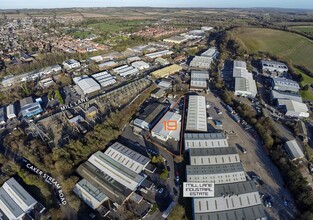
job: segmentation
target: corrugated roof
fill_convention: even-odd
[[[203,96],[202,96],[193,95],[189,96],[188,106],[187,121],[186,127],[186,131],[199,131],[206,132],[207,130],[207,121],[206,108],[206,104],[205,97]]]

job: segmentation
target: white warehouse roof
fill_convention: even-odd
[[[304,156],[303,152],[301,148],[297,142],[296,140],[290,140],[292,141],[287,141],[285,145],[286,145],[286,149],[289,156],[292,160],[297,159],[303,158]]]
[[[74,81],[76,85],[78,85],[81,90],[82,90],[84,94],[89,94],[96,91],[100,90],[100,85],[93,79],[85,75],[81,77],[76,77],[72,80]]]
[[[204,96],[190,95],[189,97],[187,118],[186,131],[198,131],[207,132],[207,122],[206,105],[206,101]]]
[[[143,61],[136,61],[131,64],[131,65],[136,68],[140,70],[148,69],[150,67],[149,64]]]
[[[309,117],[308,108],[306,104],[299,102],[291,100],[281,99],[277,99],[278,103],[279,106],[285,108],[285,115],[291,117],[301,117],[305,118]]]

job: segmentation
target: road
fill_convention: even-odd
[[[267,155],[262,145],[260,137],[255,138],[249,133],[244,130],[241,126],[228,116],[225,108],[221,105],[220,100],[213,96],[213,94],[206,94],[207,100],[213,103],[223,112],[223,117],[220,116],[219,120],[223,121],[224,129],[228,132],[234,130],[238,135],[229,137],[229,142],[230,146],[236,146],[236,144],[239,144],[246,148],[247,152],[246,154],[240,152],[240,158],[243,164],[245,171],[253,171],[260,176],[265,183],[263,186],[259,186],[258,190],[266,195],[270,195],[273,199],[273,208],[266,208],[266,212],[268,213],[269,219],[293,219],[298,212],[293,199],[288,190],[284,188],[284,182],[280,172]],[[284,196],[289,202],[288,207],[284,206],[282,196]]]

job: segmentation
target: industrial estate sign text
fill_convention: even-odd
[[[214,183],[198,183],[188,182],[184,182],[183,185],[183,197],[214,197]]]

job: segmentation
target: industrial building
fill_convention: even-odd
[[[290,79],[288,79],[280,77],[272,77],[271,80],[272,89],[280,91],[285,91],[292,92],[296,93],[299,92],[300,87],[298,83]]]
[[[205,71],[197,71],[193,70],[192,72],[191,70],[191,77],[190,86],[190,90],[195,91],[200,91],[207,90],[208,88],[209,72]]]
[[[131,56],[133,57],[128,57],[127,60],[128,63],[130,63],[141,60],[142,59],[138,56]]]
[[[4,125],[6,122],[5,116],[6,116],[4,111],[4,107],[0,107],[0,125]]]
[[[151,136],[156,138],[165,142],[169,139],[175,139],[173,140],[178,141],[180,140],[181,120],[181,115],[178,114],[173,112],[168,111],[164,116],[151,131]],[[165,126],[164,124],[165,122]]]
[[[190,165],[210,165],[227,164],[236,163],[240,162],[240,158],[235,147],[210,147],[208,148],[191,148],[189,151],[190,161]]]
[[[10,119],[16,118],[16,115],[15,108],[13,104],[11,104],[7,106],[6,110],[7,118]]]
[[[91,57],[87,60],[92,61],[98,63],[102,61],[103,59],[104,58],[100,55],[92,57]]]
[[[143,61],[136,61],[131,64],[133,67],[139,69],[137,70],[142,70],[149,69],[150,65],[149,67],[149,64]]]
[[[239,161],[238,163],[227,164],[217,165],[199,165],[195,166],[189,165],[186,166],[187,182],[211,182],[217,184],[215,185],[221,184],[239,182],[246,181],[246,176],[242,165]]]
[[[168,106],[156,102],[147,106],[141,113],[139,117],[134,120],[133,124],[139,127],[148,131],[153,128],[156,123],[160,120],[168,109]]]
[[[190,95],[188,98],[188,109],[187,118],[186,131],[203,132],[207,132],[207,120],[206,105],[206,101],[204,96]]]
[[[113,61],[107,61],[105,62],[104,62],[98,65],[99,69],[102,70],[107,70],[115,67],[119,64]]]
[[[105,152],[106,155],[112,158],[116,161],[125,166],[125,167],[138,174],[142,172],[149,163],[150,159],[118,142],[116,142],[108,148]]]
[[[170,64],[171,63],[167,60],[163,58],[159,57],[160,58],[155,59],[155,63],[162,65],[160,66],[165,66]]]
[[[124,186],[133,191],[136,190],[139,185],[144,181],[145,177],[136,173],[136,172],[130,169],[119,162],[115,160],[109,156],[99,151],[95,153],[88,159],[88,161],[100,170],[105,173]]]
[[[193,67],[203,69],[210,69],[211,64],[213,60],[213,58],[204,56],[195,56],[192,60],[189,65],[191,66],[189,67]]]
[[[173,54],[173,51],[167,50],[163,50],[161,51],[155,52],[146,54],[145,56],[150,59],[154,59],[160,57],[167,56]]]
[[[109,73],[106,71],[102,72],[96,73],[92,75],[91,76],[102,86],[100,87],[104,88],[108,86],[112,85],[116,83],[115,77],[114,77]]]
[[[84,76],[78,77],[73,78],[74,83],[78,86],[82,93],[86,95],[89,94],[93,93],[100,90],[101,88],[99,84],[93,79],[86,75],[82,75]]]
[[[242,61],[239,61],[235,60],[233,64],[233,76],[235,80],[235,85],[234,94],[238,96],[250,97],[254,98],[257,94],[257,88],[255,80],[254,81],[253,76],[246,68],[246,63]]]
[[[182,70],[182,67],[181,66],[176,64],[172,64],[172,65],[165,67],[161,69],[155,71],[150,74],[155,78],[163,78],[175,73],[176,73]]]
[[[287,141],[285,144],[285,148],[289,157],[291,160],[295,160],[299,159],[304,158],[304,154],[301,148],[297,142],[296,140],[290,140],[292,141]]]
[[[10,178],[10,179],[6,181],[0,189],[0,208],[1,212],[5,215],[6,218],[1,217],[4,219],[23,219],[28,213],[32,211],[37,203],[37,201],[18,183],[14,178]],[[27,217],[31,218],[30,216]]]
[[[225,184],[215,185],[214,190],[214,197],[208,198],[193,198],[192,204],[194,211],[193,220],[228,219],[240,220],[244,219],[263,220],[267,219],[261,199],[259,194],[253,181],[244,181],[246,182],[231,183]]]
[[[162,79],[158,84],[158,86],[164,89],[169,89],[172,85],[172,84],[171,80]]]
[[[262,71],[264,72],[267,71],[272,72],[276,72],[280,74],[285,73],[289,72],[288,71],[288,67],[284,63],[275,61],[270,61],[262,60],[261,63],[262,67]]]
[[[180,44],[186,42],[188,39],[184,37],[180,36],[174,36],[169,38],[163,39],[164,42],[176,44]]]
[[[285,116],[290,117],[303,118],[307,118],[309,117],[308,108],[306,104],[299,102],[291,100],[281,99],[277,99],[278,107],[279,110],[285,114]]]
[[[98,188],[91,184],[88,180],[84,179],[80,180],[75,186],[73,190],[76,195],[84,201],[87,205],[93,209],[97,209],[103,202],[109,199],[104,193],[101,189]]]
[[[73,69],[78,68],[80,67],[80,63],[77,61],[73,59],[69,59],[71,60],[64,61],[62,64],[64,68],[64,69],[69,70]]]
[[[216,59],[217,58],[219,53],[218,54],[217,48],[213,47],[210,48],[201,54],[201,56],[209,57],[213,59]]]
[[[271,100],[276,101],[279,99],[290,100],[297,101],[295,102],[300,102],[302,103],[303,101],[300,95],[295,93],[285,92],[273,90],[271,90]]]
[[[126,77],[139,74],[139,70],[136,68],[132,66],[126,65],[124,65],[113,69],[113,71],[117,74],[118,74],[122,77]]]
[[[186,133],[184,134],[185,146],[185,150],[187,150],[193,148],[204,148],[229,147],[226,135],[223,133]]]
[[[39,102],[34,102],[32,97],[27,97],[21,100],[20,99],[21,115],[24,117],[29,118],[39,114],[44,111],[43,110]]]
[[[150,96],[153,98],[154,98],[158,99],[164,96],[165,95],[165,91],[164,90],[160,88],[157,88],[151,92]]]

